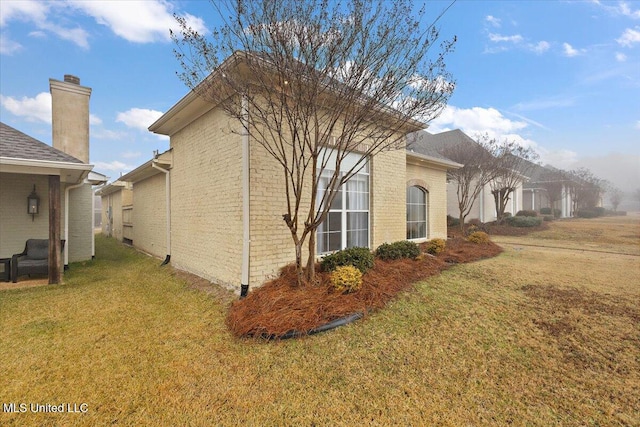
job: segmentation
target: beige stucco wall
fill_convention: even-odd
[[[173,150],[173,165],[171,170],[172,216],[172,244],[171,263],[177,268],[192,272],[207,279],[230,286],[239,287],[240,283],[242,247],[242,214],[241,171],[242,149],[240,136],[229,131],[229,118],[221,111],[214,108],[171,137],[171,146]],[[140,203],[134,194],[134,234],[137,232]]]
[[[93,229],[93,223],[92,219],[93,211],[93,193],[91,184],[85,184],[80,187],[69,190],[69,214],[68,252],[68,263],[87,260],[92,259]],[[64,231],[64,214],[62,226]]]
[[[165,176],[162,172],[151,177],[134,183],[133,188],[133,204],[134,208],[132,212],[133,234],[133,245],[145,252],[158,257],[164,257],[167,253],[166,230],[166,198],[165,193],[166,189]],[[123,218],[121,204],[120,211],[120,234],[122,231],[122,224]]]
[[[496,221],[496,213],[494,197],[491,192],[490,185],[485,185],[482,190],[474,200],[472,207],[465,221],[473,219],[478,219],[484,222]],[[447,214],[456,218],[460,217],[456,192],[457,188],[457,183],[450,181],[447,185],[448,196],[447,203]],[[519,211],[523,209],[523,200],[522,183],[519,183],[514,192],[510,195],[510,199],[506,207],[505,211],[514,215]]]
[[[446,222],[447,208],[447,200],[446,169],[426,162],[416,162],[408,161],[406,168],[406,178],[405,189],[409,186],[416,185],[422,187],[428,192],[427,201],[427,236],[425,240],[437,238],[447,238],[447,226]]]
[[[90,88],[69,82],[50,79],[50,90],[52,98],[52,137],[53,147],[71,155],[85,163],[89,163],[89,103],[91,92]]]
[[[27,238],[48,239],[49,235],[49,219],[48,176],[44,175],[35,175],[0,173],[0,206],[0,257],[6,258],[23,251]],[[92,255],[92,190],[90,184],[70,190],[69,233],[67,241],[69,257],[69,262],[81,261],[91,259]],[[40,212],[34,218],[26,212],[27,197],[33,189],[35,183],[36,192],[40,198]],[[60,191],[61,238],[65,239],[65,201],[64,197],[66,185],[62,183]]]
[[[31,238],[48,239],[49,233],[48,221],[49,219],[48,176],[42,175],[31,175],[0,173],[0,258],[7,258],[24,250],[26,239]],[[40,207],[39,214],[32,219],[31,215],[27,214],[27,197],[33,189],[34,183],[36,187],[36,192],[40,198]]]

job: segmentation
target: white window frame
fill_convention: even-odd
[[[414,241],[425,241],[429,239],[429,193],[426,189],[419,185],[412,185],[406,188],[408,190],[414,187],[421,191],[424,196],[424,211],[425,217],[424,221],[425,227],[425,237],[418,237],[409,239],[407,235],[407,240]],[[407,199],[405,204],[407,212],[407,217],[409,214],[409,203]],[[409,222],[407,218],[406,224],[407,226]]]
[[[370,167],[370,162],[367,158],[365,165],[348,181],[339,188],[342,193],[340,208],[330,209],[328,213],[341,213],[341,230],[340,228],[341,239],[340,248],[333,250],[322,252],[319,251],[320,237],[317,229],[316,231],[316,251],[319,256],[325,255],[347,248],[348,222],[348,213],[367,213],[367,238],[366,247],[370,249],[371,233],[371,190]],[[356,177],[366,177],[367,187],[367,204],[366,209],[347,209],[347,194],[346,189],[349,182]],[[362,155],[355,153],[349,153],[345,158],[342,165],[347,165],[362,157]],[[322,174],[330,176],[335,172],[330,159]],[[321,201],[316,193],[317,201]],[[335,150],[328,149],[329,153]],[[325,220],[328,221],[328,214]],[[348,165],[347,170],[351,168]],[[320,163],[321,156],[318,161]]]

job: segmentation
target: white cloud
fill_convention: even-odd
[[[29,22],[35,25],[39,32],[52,33],[62,39],[68,40],[85,49],[89,47],[88,38],[88,33],[83,29],[79,27],[74,28],[60,25],[47,19],[52,7],[63,7],[64,3],[51,3],[29,0],[27,1],[6,1],[2,3],[2,7],[0,13],[0,26],[4,27],[11,21],[15,20],[25,22]]]
[[[489,16],[486,16],[485,20],[493,26],[497,28],[499,28],[501,25],[501,20],[491,15],[487,15]]]
[[[0,35],[0,54],[6,55],[10,55],[22,49],[22,45],[19,43],[9,39],[8,35],[5,32]]]
[[[619,1],[617,5],[611,5],[611,2],[602,2],[598,0],[593,0],[592,2],[600,6],[610,13],[614,15],[621,15],[635,19],[640,19],[640,9],[632,9],[628,2],[624,1]]]
[[[46,20],[46,13],[49,7],[43,2],[32,0],[25,1],[6,1],[2,3],[2,8],[0,8],[0,27],[4,27],[10,20],[31,21],[36,21],[41,22]]]
[[[627,28],[623,33],[620,38],[615,40],[622,46],[626,47],[630,47],[636,43],[640,43],[640,31],[633,29]]]
[[[519,111],[523,111],[544,110],[552,108],[558,108],[569,107],[575,105],[576,101],[575,97],[570,97],[562,95],[560,96],[556,96],[545,98],[541,98],[531,101],[518,103],[513,108]]]
[[[565,56],[570,57],[574,57],[579,55],[585,52],[585,50],[583,49],[576,49],[570,45],[571,44],[565,42],[564,44],[563,42],[563,49]]]
[[[550,45],[548,42],[544,41],[537,42],[539,43],[529,45],[530,50],[538,54],[541,54],[545,52],[550,49]]]
[[[24,117],[29,121],[38,121],[51,124],[52,120],[51,93],[43,92],[37,95],[33,98],[23,97],[20,99],[0,95],[0,104],[8,111],[17,116]]]
[[[132,165],[129,165],[119,161],[105,162],[98,161],[93,163],[96,170],[105,171],[112,171],[116,172],[125,173],[136,168]]]
[[[89,115],[90,125],[100,125],[102,124],[102,120],[97,116],[92,114]]]
[[[640,120],[638,120],[635,124],[635,128],[638,129],[640,129]]]
[[[104,2],[92,1],[74,1],[68,2],[71,6],[94,18],[98,24],[107,26],[113,33],[126,40],[137,43],[146,43],[170,40],[169,29],[177,30],[178,26],[173,16],[174,11],[172,4],[162,0],[114,2],[108,1]],[[202,34],[207,31],[202,19],[189,14],[180,15],[185,18],[190,26]]]
[[[475,107],[468,109],[463,109],[452,106],[447,106],[439,117],[430,122],[428,132],[437,133],[445,130],[449,130],[458,128],[469,135],[474,136],[478,134],[489,134],[490,137],[497,137],[514,133],[516,131],[527,127],[527,123],[523,121],[514,121],[504,117],[496,108],[489,108]]]
[[[489,37],[490,41],[495,42],[504,42],[519,43],[523,41],[523,37],[522,36],[518,34],[510,36],[504,36],[499,34],[493,33],[489,33]]]
[[[538,146],[536,150],[540,157],[541,164],[549,164],[557,168],[567,170],[573,169],[576,167],[576,163],[578,159],[578,155],[575,151],[564,149],[558,149],[550,150],[540,146]]]
[[[137,152],[127,151],[123,153],[122,152],[121,156],[126,159],[139,158],[142,154],[141,152]]]
[[[163,113],[156,110],[133,108],[124,112],[119,112],[115,121],[124,123],[126,126],[140,130],[147,131],[149,126],[155,122]]]
[[[620,62],[624,62],[627,60],[627,56],[623,53],[619,52],[617,52],[616,51],[615,56],[616,61]]]
[[[29,34],[40,36],[52,34],[64,40],[70,41],[84,49],[89,49],[89,33],[73,21],[79,12],[91,17],[98,23],[107,27],[116,35],[126,40],[136,43],[165,42],[170,41],[169,29],[178,30],[178,25],[174,17],[174,5],[164,0],[128,1],[71,1],[47,2],[27,0],[23,1],[3,1],[0,10],[0,27],[5,27],[12,21],[32,23],[37,29]],[[207,30],[203,20],[190,14],[178,14],[186,19],[187,24],[202,34],[206,34]],[[20,44],[8,40],[3,33],[1,53],[8,54],[14,52]]]

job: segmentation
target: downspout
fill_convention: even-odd
[[[166,208],[166,230],[167,254],[165,260],[161,264],[161,266],[167,265],[170,261],[171,255],[171,192],[170,171],[169,171],[156,165],[155,158],[151,165],[154,168],[164,173],[165,175],[165,182],[166,190],[165,188]]]
[[[246,297],[249,290],[250,251],[250,199],[249,186],[250,182],[249,169],[249,157],[250,153],[249,148],[249,134],[248,130],[249,122],[248,101],[245,94],[242,98],[242,191],[243,219],[243,236],[242,253],[241,276],[241,287],[240,298]]]
[[[84,179],[78,184],[72,185],[65,188],[65,196],[64,219],[65,230],[64,237],[65,241],[64,250],[64,270],[67,270],[69,262],[68,261],[69,239],[69,200],[70,190],[81,187],[85,184]],[[93,230],[90,231],[93,233]]]

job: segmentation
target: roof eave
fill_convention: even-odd
[[[415,159],[421,162],[426,162],[449,169],[457,169],[463,167],[463,165],[449,160],[434,157],[409,151],[406,151],[407,158]]]

